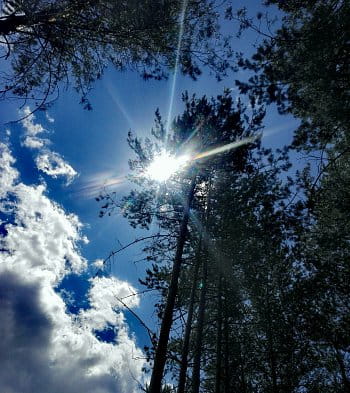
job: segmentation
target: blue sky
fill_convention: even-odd
[[[117,178],[122,181],[114,188],[120,197],[128,191],[129,185],[123,179],[128,172],[127,160],[131,155],[125,139],[130,129],[142,137],[148,135],[153,124],[154,114],[157,107],[165,120],[168,116],[173,80],[144,82],[135,72],[118,73],[109,69],[101,80],[96,83],[89,97],[93,107],[93,111],[84,111],[75,92],[70,89],[61,93],[59,98],[47,113],[37,112],[25,122],[19,122],[8,125],[3,124],[20,116],[17,102],[3,102],[0,108],[1,128],[0,133],[2,168],[1,174],[3,199],[0,205],[4,213],[1,217],[6,223],[5,249],[15,251],[3,253],[2,274],[8,286],[18,289],[17,304],[26,304],[25,298],[33,302],[25,306],[36,311],[36,323],[40,325],[42,354],[34,359],[38,366],[52,362],[59,364],[74,358],[72,366],[77,376],[82,376],[79,383],[68,369],[62,366],[59,371],[67,382],[67,386],[57,382],[48,370],[43,378],[59,390],[75,393],[74,386],[94,388],[101,392],[126,391],[142,377],[142,346],[148,343],[147,334],[135,318],[115,300],[115,296],[125,296],[143,289],[138,283],[146,267],[145,262],[135,262],[143,258],[139,246],[129,248],[114,259],[111,278],[90,279],[96,270],[91,264],[108,256],[109,252],[129,243],[145,233],[131,229],[125,219],[118,216],[98,218],[99,206],[95,198],[105,183]],[[172,117],[182,112],[181,93],[187,90],[191,94],[213,96],[222,93],[224,87],[234,89],[234,80],[245,75],[232,75],[218,83],[214,77],[205,73],[196,83],[185,77],[179,76],[176,85],[172,110]],[[277,148],[289,143],[296,123],[292,118],[279,116],[272,107],[266,119],[266,137],[262,140],[266,146]],[[152,307],[152,297],[130,297],[130,305],[152,329],[156,328],[156,320]],[[239,44],[246,50],[255,41],[249,37]],[[26,142],[30,135],[41,145],[38,149]],[[113,385],[112,368],[120,381],[119,386]],[[28,349],[38,345],[29,336]],[[10,207],[6,201],[10,194],[15,202]],[[61,338],[53,342],[51,336],[54,332]],[[17,323],[24,323],[19,316]],[[102,352],[108,354],[102,360]],[[21,365],[21,359],[17,359],[17,365]],[[91,372],[86,375],[86,366]]]

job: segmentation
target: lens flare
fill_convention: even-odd
[[[253,136],[255,137],[250,137],[239,140],[210,150],[200,153],[196,155],[192,158],[193,161],[196,160],[214,155],[228,151],[236,148],[246,144],[252,143],[256,140],[262,136]]]
[[[177,47],[176,54],[175,64],[173,78],[171,86],[170,98],[168,114],[166,129],[166,134],[169,134],[169,131],[171,124],[172,113],[175,93],[178,73],[178,68],[180,61],[182,41],[184,30],[184,26],[185,18],[188,2],[188,0],[183,0],[182,2],[180,18],[179,25],[179,30]]]
[[[151,179],[161,182],[165,181],[182,168],[190,159],[190,157],[186,155],[178,156],[173,156],[166,152],[162,152],[159,156],[157,156],[149,166],[146,173]]]
[[[179,156],[174,156],[165,151],[164,151],[154,159],[147,169],[146,171],[146,175],[153,180],[161,182],[165,181],[189,163],[204,158],[208,157],[228,151],[236,148],[246,144],[252,143],[261,137],[261,135],[250,137],[246,138],[209,150],[196,154],[191,154],[193,155],[186,154]]]

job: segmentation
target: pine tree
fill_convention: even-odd
[[[166,78],[169,70],[174,68],[177,62],[182,73],[187,74],[196,79],[201,73],[200,67],[204,64],[209,66],[218,77],[223,75],[230,66],[229,60],[230,52],[228,40],[220,34],[218,22],[219,15],[216,0],[201,1],[153,0],[117,2],[101,0],[10,1],[5,2],[6,11],[0,18],[0,35],[1,39],[0,54],[3,71],[0,80],[0,98],[16,97],[22,100],[32,100],[42,106],[59,93],[59,87],[68,83],[72,84],[81,96],[84,107],[91,108],[87,96],[93,82],[100,78],[108,65],[112,65],[118,70],[132,69],[137,71],[145,79],[153,78],[158,79]],[[14,9],[10,14],[9,8]]]
[[[263,41],[251,59],[241,58],[240,63],[241,67],[253,73],[248,82],[242,81],[235,81],[243,94],[247,93],[259,101],[267,103],[276,103],[280,113],[290,113],[302,121],[296,132],[294,140],[294,147],[304,149],[322,149],[329,143],[333,143],[345,134],[349,136],[349,122],[350,118],[349,95],[350,18],[350,2],[339,0],[317,0],[309,2],[272,0],[267,3],[277,4],[283,14],[280,27],[269,37],[265,36]],[[240,17],[245,28],[251,26],[252,22],[244,15]]]
[[[138,156],[130,164],[135,173],[133,179],[140,188],[124,198],[121,204],[124,214],[133,226],[149,227],[153,219],[158,219],[160,228],[168,230],[174,227],[177,234],[177,243],[175,247],[173,263],[167,276],[168,283],[167,298],[160,308],[162,320],[160,335],[155,352],[153,371],[150,388],[150,392],[160,392],[168,341],[176,303],[178,281],[181,276],[181,266],[185,253],[193,253],[194,245],[185,245],[186,240],[199,238],[200,229],[195,225],[197,220],[189,222],[189,210],[192,205],[191,217],[197,213],[203,217],[206,204],[201,202],[212,172],[216,168],[223,168],[227,171],[235,170],[242,171],[251,154],[251,145],[259,143],[250,138],[259,130],[264,111],[253,108],[253,114],[251,119],[244,115],[245,108],[240,101],[235,108],[231,95],[227,92],[215,100],[190,98],[184,94],[185,113],[174,121],[172,134],[167,136],[159,114],[153,134],[159,142],[155,144],[148,139],[143,142],[129,134],[129,144]],[[188,151],[203,152],[203,158],[195,159],[192,169],[168,181],[166,186],[159,186],[145,176],[145,170],[157,152],[161,152],[162,144],[171,152],[178,153],[180,148]],[[203,240],[206,244],[202,250],[208,249],[202,258],[202,280],[201,284],[202,302],[205,302],[206,260],[212,258],[209,251],[211,239],[210,233],[203,232]],[[245,138],[249,138],[236,149],[225,154],[206,158],[205,151]],[[153,271],[149,270],[145,283],[150,286],[159,284],[159,273],[164,272],[154,266]],[[157,258],[161,258],[161,253],[164,248],[158,243],[151,252],[159,253]],[[171,206],[170,214],[163,215],[159,206]],[[186,204],[181,203],[181,194],[185,196]],[[201,336],[200,323],[197,338]],[[110,208],[107,203],[104,209]],[[204,232],[206,226],[204,221]],[[190,229],[188,234],[188,224]]]
[[[289,304],[285,305],[286,319],[294,320],[293,335],[298,338],[293,361],[299,365],[294,377],[306,392],[338,392],[349,391],[349,360],[346,332],[348,328],[347,307],[349,274],[348,269],[347,241],[349,230],[347,209],[344,204],[348,199],[347,193],[349,172],[349,48],[349,3],[342,1],[283,2],[272,0],[267,3],[274,3],[285,13],[280,27],[274,35],[266,39],[250,60],[241,59],[241,66],[254,73],[248,82],[237,82],[241,92],[247,93],[259,102],[276,103],[280,113],[291,113],[302,121],[296,131],[292,147],[308,152],[316,164],[307,166],[299,175],[299,199],[294,204],[293,230],[290,234],[290,243],[293,247],[293,264],[291,268],[293,283],[287,297]]]
[[[298,242],[295,248],[295,253],[299,260],[298,281],[295,290],[303,317],[299,321],[299,329],[311,353],[310,360],[306,366],[304,376],[305,384],[311,390],[327,391],[332,392],[349,391],[349,342],[347,332],[349,328],[349,281],[350,277],[349,264],[349,211],[348,207],[349,197],[349,154],[330,151],[328,166],[323,169],[323,174],[320,181],[315,186],[315,176],[306,170],[300,178],[306,197],[305,201],[299,203],[299,213],[303,214],[303,226],[298,232]]]

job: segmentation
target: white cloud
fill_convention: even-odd
[[[38,135],[43,133],[47,130],[40,124],[35,122],[35,116],[32,112],[29,106],[26,106],[21,113],[24,118],[22,120],[22,124],[25,134],[22,144],[26,147],[39,152],[35,158],[35,162],[38,169],[48,175],[54,178],[63,177],[67,179],[66,184],[69,185],[77,175],[77,172],[63,159],[61,155],[48,149],[50,142],[48,139]],[[54,123],[54,119],[46,113],[46,118],[50,123]]]
[[[116,314],[115,310],[124,308],[123,302],[130,308],[135,307],[139,305],[139,299],[134,290],[130,285],[113,277],[97,277],[92,281],[92,285],[89,294],[90,306],[89,310],[85,310],[80,313],[80,319],[84,321],[84,324],[95,330],[102,330],[105,326],[118,324],[123,318],[123,314],[120,313]]]
[[[45,139],[44,139],[32,136],[26,136],[24,139],[23,144],[24,146],[29,148],[32,149],[41,149],[49,142]]]
[[[25,147],[32,149],[41,149],[50,143],[50,141],[37,135],[44,133],[45,131],[44,127],[40,124],[35,122],[35,116],[32,112],[28,105],[26,106],[20,114],[24,117],[21,122],[23,127],[25,131],[25,135],[24,139],[22,143]]]
[[[101,268],[104,266],[104,260],[100,259],[96,259],[93,263],[93,264],[95,267],[100,269]]]
[[[77,173],[58,153],[46,150],[38,155],[35,160],[38,169],[43,172],[55,178],[62,176],[67,179],[67,184],[70,184],[77,175]]]
[[[18,176],[18,173],[16,169],[14,169],[12,165],[14,164],[15,160],[10,153],[8,147],[4,144],[0,142],[0,160],[1,164],[0,169],[0,184],[2,185],[0,188],[0,200],[6,196],[7,192],[11,187],[13,183]]]
[[[90,307],[73,316],[67,312],[65,302],[55,288],[66,275],[73,271],[78,273],[86,268],[86,260],[79,254],[79,243],[85,239],[81,234],[81,225],[77,216],[69,214],[46,196],[44,185],[28,186],[18,180],[18,172],[12,167],[14,160],[6,146],[0,143],[0,189],[1,199],[10,194],[15,202],[10,206],[3,201],[2,206],[10,217],[6,227],[7,234],[2,240],[3,251],[0,255],[0,313],[1,317],[0,332],[0,384],[2,392],[11,393],[61,392],[72,393],[131,393],[137,390],[135,381],[142,378],[143,355],[130,334],[123,313],[123,307],[117,298],[124,298],[129,307],[136,307],[139,302],[138,296],[128,296],[136,292],[130,285],[115,278],[92,278],[89,294]],[[95,330],[102,330],[111,325],[115,326],[116,338],[110,343],[99,341],[95,334]]]
[[[56,120],[54,118],[50,116],[48,112],[45,112],[46,116],[46,119],[51,123],[52,123]]]
[[[23,116],[22,123],[27,135],[32,136],[36,136],[39,134],[44,132],[45,130],[43,126],[41,124],[35,123],[35,116],[32,112],[29,106],[27,106],[23,109],[22,114]]]

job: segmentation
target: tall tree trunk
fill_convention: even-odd
[[[242,393],[247,393],[247,385],[245,371],[245,359],[243,355],[242,354],[242,349],[240,343],[239,345],[239,351],[240,365],[241,383],[241,387]]]
[[[203,333],[205,310],[206,299],[207,281],[207,255],[204,255],[203,262],[202,280],[199,306],[198,315],[198,319],[196,333],[196,338],[194,354],[194,360],[192,378],[192,393],[199,393],[200,383],[200,369],[202,349]]]
[[[204,248],[205,250],[203,258],[202,271],[202,279],[197,323],[196,338],[194,353],[194,361],[192,375],[192,393],[199,393],[200,385],[201,357],[202,353],[202,347],[203,335],[205,312],[206,299],[207,285],[208,265],[208,261],[209,253],[208,251],[210,239],[208,230],[209,224],[212,184],[212,179],[209,177],[205,217],[205,230],[203,237],[205,247]]]
[[[224,340],[225,344],[224,363],[224,371],[225,369],[224,377],[225,375],[224,382],[224,392],[227,393],[231,393],[230,388],[230,382],[229,351],[229,328],[228,311],[227,296],[227,292],[225,293],[224,308]],[[225,281],[224,283],[224,288],[225,286]]]
[[[217,331],[216,354],[216,368],[215,389],[215,393],[221,393],[221,372],[222,342],[222,276],[220,272],[218,280],[218,301],[217,308],[218,306],[217,315]]]
[[[196,257],[193,280],[190,297],[190,301],[185,330],[184,339],[182,350],[180,371],[179,376],[178,390],[176,391],[179,393],[184,393],[185,391],[186,380],[188,364],[188,357],[190,338],[192,323],[194,307],[195,296],[197,287],[198,277],[199,268],[201,260],[201,256],[202,238],[200,237],[197,250]]]
[[[272,384],[272,392],[274,393],[278,393],[277,380],[277,368],[275,352],[274,348],[273,335],[272,327],[271,312],[271,308],[269,302],[268,305],[267,319],[268,325],[268,345],[269,357],[271,374]]]
[[[173,265],[172,274],[165,307],[161,325],[159,337],[156,349],[153,368],[151,378],[149,390],[150,393],[161,393],[162,382],[166,358],[168,341],[173,320],[173,314],[178,288],[178,283],[181,267],[183,251],[188,231],[188,225],[190,209],[194,195],[196,180],[196,176],[194,175],[191,182],[184,208],[183,216],[177,241],[176,251]]]

